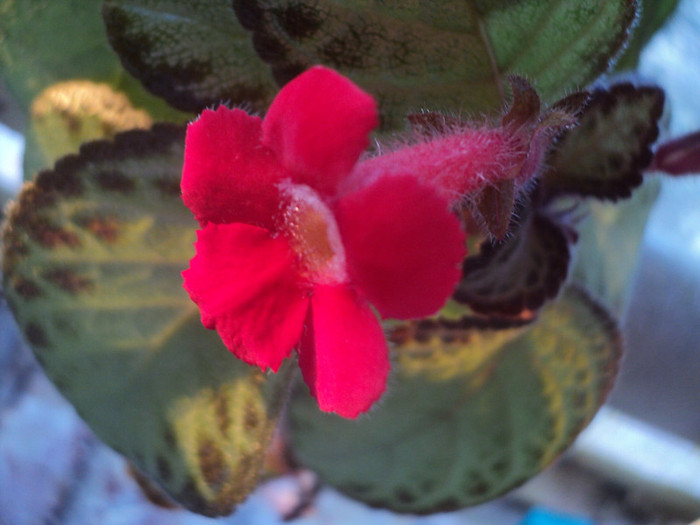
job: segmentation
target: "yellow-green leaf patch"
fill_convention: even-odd
[[[438,344],[435,357],[427,347],[422,358],[435,366],[414,367],[419,344],[403,344],[396,349],[397,360],[387,393],[376,408],[354,422],[319,412],[311,397],[298,392],[291,406],[289,436],[294,452],[303,465],[316,471],[323,481],[350,496],[371,505],[402,512],[419,514],[453,510],[492,499],[528,480],[552,462],[570,444],[599,408],[611,387],[621,352],[620,336],[610,316],[579,288],[568,288],[558,301],[544,308],[537,322],[517,333],[482,332],[476,339],[462,338],[447,358]],[[465,360],[455,359],[455,352],[481,355],[479,363],[465,355]],[[450,369],[437,364],[451,362],[450,374],[436,372]],[[401,354],[408,351],[415,356],[407,361]]]
[[[228,514],[257,484],[267,444],[271,438],[288,375],[267,376],[234,358],[223,346],[216,333],[203,328],[197,309],[183,289],[181,274],[194,252],[196,222],[180,198],[179,184],[184,146],[184,128],[159,124],[150,131],[132,131],[117,135],[113,142],[102,141],[85,144],[78,153],[59,160],[53,170],[43,172],[21,192],[17,203],[11,208],[3,233],[4,291],[21,329],[47,374],[99,437],[159,484],[170,496],[193,511],[208,515]]]

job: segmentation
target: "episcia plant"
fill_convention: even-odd
[[[627,199],[641,183],[646,167],[679,175],[697,169],[697,136],[671,142],[652,154],[665,99],[659,87],[599,80],[624,49],[640,9],[637,1],[558,0],[394,2],[172,0],[55,2],[30,10],[26,1],[0,2],[0,59],[3,79],[31,115],[27,133],[26,174],[38,172],[8,209],[2,240],[3,292],[22,332],[48,376],[103,441],[130,461],[138,477],[189,510],[211,516],[230,514],[263,479],[307,468],[317,473],[319,481],[369,505],[418,514],[457,509],[492,499],[518,486],[553,462],[594,416],[612,386],[623,345],[613,314],[569,274],[587,201]],[[641,29],[668,15],[675,1],[646,5]],[[59,53],[52,43],[75,33],[89,28],[91,38]],[[43,27],[53,38],[28,42],[21,38],[28,26]],[[275,453],[287,460],[285,468],[270,459]],[[283,447],[269,447],[275,434]]]

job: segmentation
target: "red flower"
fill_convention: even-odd
[[[204,326],[217,330],[228,349],[245,362],[275,371],[296,347],[303,376],[321,409],[352,418],[369,408],[383,393],[389,368],[388,348],[380,323],[371,303],[381,316],[405,319],[427,316],[437,311],[451,294],[460,275],[459,264],[464,255],[464,235],[457,219],[448,209],[448,202],[435,188],[406,173],[372,177],[371,184],[350,176],[378,120],[374,100],[343,76],[327,69],[315,66],[282,88],[263,121],[238,109],[207,110],[188,128],[182,184],[183,199],[200,223],[195,256],[184,274],[185,288],[199,307]]]

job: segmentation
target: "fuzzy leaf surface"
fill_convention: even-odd
[[[455,291],[454,299],[481,314],[503,316],[517,316],[527,310],[536,311],[547,300],[556,296],[567,277],[570,259],[570,246],[575,240],[575,234],[569,229],[541,212],[521,210],[515,214],[520,216],[520,221],[509,236],[503,241],[485,241],[481,244],[479,252],[466,258],[463,264],[463,276]]]
[[[614,85],[610,90],[595,90],[578,126],[566,132],[552,150],[542,182],[545,195],[549,198],[560,195],[579,195],[614,201],[631,195],[633,189],[642,183],[642,172],[652,161],[651,147],[659,133],[658,122],[662,114],[665,98],[662,89],[654,87],[636,87],[628,83]]]
[[[377,97],[381,103],[385,126],[397,126],[404,116],[428,105],[442,111],[497,112],[506,101],[507,77],[512,73],[531,79],[545,102],[551,102],[566,92],[590,82],[606,70],[612,58],[622,49],[637,10],[637,0],[617,0],[608,2],[571,0],[443,0],[426,3],[375,0],[350,2],[334,0],[235,0],[234,7],[241,23],[252,32],[255,50],[269,64],[276,81],[285,83],[311,65],[319,63],[338,69]]]
[[[326,483],[348,495],[368,504],[397,511],[421,514],[453,510],[490,500],[521,484],[550,464],[570,443],[595,414],[612,385],[621,349],[618,333],[610,317],[581,290],[574,288],[566,290],[559,301],[545,308],[538,321],[519,334],[478,333],[474,340],[450,339],[433,346],[429,337],[421,351],[414,344],[397,347],[399,361],[388,393],[376,409],[354,422],[320,413],[310,398],[302,393],[293,399],[290,424],[292,448],[303,465],[316,471]],[[445,360],[444,343],[452,352],[481,354],[481,363],[474,367],[475,360],[448,359],[453,365],[449,374],[435,372],[450,369],[437,364]],[[402,352],[421,353],[424,367],[408,367],[400,360]]]
[[[264,110],[278,89],[267,68],[256,55],[248,34],[237,21],[229,0],[203,0],[196,2],[177,0],[105,0],[101,9],[110,43],[119,56],[125,68],[142,82],[144,86],[176,108],[187,111],[199,112],[209,106],[222,102],[251,105],[258,110]]]
[[[380,99],[385,128],[401,125],[406,114],[429,105],[441,110],[473,112],[497,112],[505,102],[508,74],[517,73],[532,79],[547,102],[594,79],[606,70],[612,58],[622,49],[637,8],[637,0],[615,0],[610,2],[561,0],[519,0],[511,3],[500,0],[443,0],[426,4],[373,0],[367,2],[288,0],[233,1],[239,23],[232,16],[228,0],[208,0],[195,3],[178,0],[105,0],[103,11],[109,38],[125,67],[151,90],[179,108],[196,112],[218,101],[247,102],[262,110],[276,90],[275,83],[283,84],[312,65],[324,64],[342,72]]]
[[[261,373],[232,357],[214,332],[203,329],[197,309],[183,289],[180,273],[193,253],[196,223],[178,195],[183,154],[184,128],[159,125],[148,131],[132,131],[117,135],[113,142],[102,141],[85,144],[79,154],[62,158],[51,171],[45,171],[25,187],[11,211],[3,235],[3,266],[5,294],[19,325],[49,377],[103,441],[130,459],[137,469],[156,481],[169,495],[189,509],[207,515],[228,514],[255,487],[280,404],[279,385],[285,381],[283,372],[268,382]]]

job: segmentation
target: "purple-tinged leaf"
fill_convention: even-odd
[[[456,301],[466,304],[475,311],[482,314],[500,316],[516,316],[540,308],[546,300],[555,297],[567,276],[570,259],[570,246],[575,240],[575,233],[540,212],[535,211],[521,218],[511,235],[502,241],[487,241],[482,244],[480,253],[466,258],[463,265],[463,276],[453,296]]]
[[[596,90],[582,116],[579,125],[563,134],[551,152],[548,162],[549,166],[542,179],[542,188],[546,199],[561,195],[575,195],[596,197],[601,199],[614,200],[630,196],[633,189],[641,184],[643,171],[652,160],[651,146],[658,136],[658,121],[662,113],[665,95],[661,89],[654,87],[636,87],[628,83],[615,85],[610,90]]]

